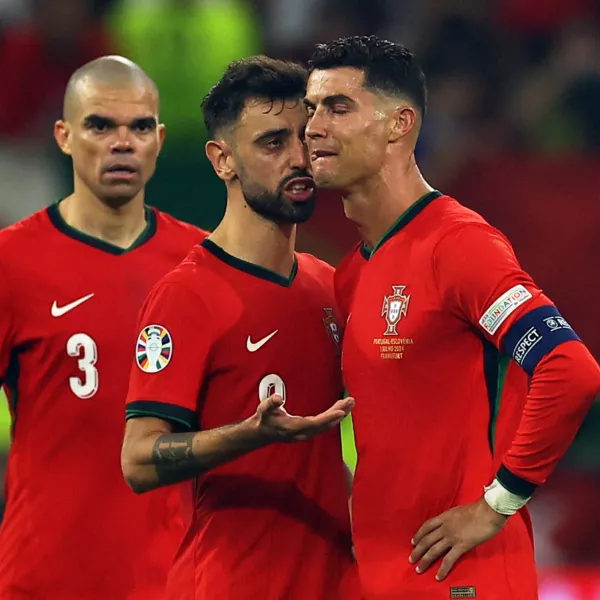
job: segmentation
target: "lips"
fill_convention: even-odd
[[[298,177],[289,181],[284,187],[284,191],[289,192],[301,192],[309,190],[313,190],[315,186],[314,180],[310,177]]]
[[[316,149],[318,150],[313,150],[311,153],[311,160],[315,161],[316,160],[320,158],[324,158],[337,155],[337,153],[333,151],[325,149]]]
[[[121,163],[114,163],[109,165],[104,168],[104,173],[124,173],[133,174],[139,172],[139,167],[135,164],[131,163],[123,162]]]
[[[315,190],[315,181],[310,177],[296,177],[288,182],[283,188],[283,192],[292,200],[298,202],[303,202],[312,198]]]

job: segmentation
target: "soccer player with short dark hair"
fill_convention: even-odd
[[[340,39],[317,47],[311,61],[306,100],[309,116],[307,138],[316,184],[342,191],[345,215],[356,224],[364,241],[343,261],[336,274],[336,294],[347,319],[343,344],[343,371],[347,389],[357,402],[353,415],[358,455],[353,497],[353,532],[363,595],[368,600],[483,598],[487,600],[532,600],[538,597],[530,521],[525,506],[537,487],[543,484],[573,438],[600,388],[600,371],[595,360],[556,307],[521,268],[507,239],[478,215],[428,185],[416,164],[414,151],[426,107],[426,80],[416,58],[403,46],[371,36]],[[426,569],[441,559],[435,572]]]
[[[123,431],[123,413],[138,313],[146,295],[159,278],[177,265],[206,233],[144,205],[145,185],[153,174],[165,131],[159,120],[159,100],[157,88],[140,67],[122,57],[107,56],[86,64],[72,75],[65,94],[63,118],[55,124],[55,138],[61,150],[73,160],[74,192],[67,198],[0,232],[0,382],[7,389],[13,420],[7,480],[6,510],[0,532],[0,597],[4,600],[38,599],[51,600],[162,600],[168,570],[183,530],[179,516],[179,497],[170,490],[161,490],[142,498],[135,496],[124,482],[118,465]]]
[[[338,400],[343,392],[340,363],[340,334],[334,297],[332,267],[310,255],[295,253],[296,224],[306,221],[314,210],[315,190],[304,140],[306,71],[297,65],[264,57],[255,57],[233,62],[202,103],[210,140],[205,147],[208,158],[227,189],[226,214],[215,231],[153,289],[142,312],[136,359],[131,378],[122,461],[126,481],[138,492],[182,481],[191,510],[190,523],[169,578],[166,597],[174,600],[227,598],[231,600],[351,600],[359,596],[351,545],[346,474],[341,454],[339,423],[353,406],[353,399]]]

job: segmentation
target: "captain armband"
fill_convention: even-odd
[[[542,358],[559,345],[568,341],[580,339],[555,306],[547,305],[535,309],[527,313],[514,323],[503,339],[502,346],[503,352],[508,355],[530,375],[531,375]]]

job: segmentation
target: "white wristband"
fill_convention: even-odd
[[[491,508],[498,513],[507,516],[513,515],[529,501],[530,497],[524,498],[507,490],[497,479],[495,479],[489,486],[485,487],[484,499]]]

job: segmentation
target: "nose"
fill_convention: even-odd
[[[298,139],[296,144],[294,146],[290,160],[290,167],[293,169],[299,170],[301,169],[305,170],[309,168],[309,157],[308,150],[306,144],[302,140]]]
[[[320,115],[318,111],[315,111],[308,120],[305,133],[310,140],[314,140],[320,138],[326,137],[327,133],[324,124],[324,119]]]
[[[111,152],[118,153],[133,153],[134,149],[132,141],[132,137],[131,132],[129,128],[125,126],[121,126],[116,129],[116,135],[111,144],[110,148]]]

